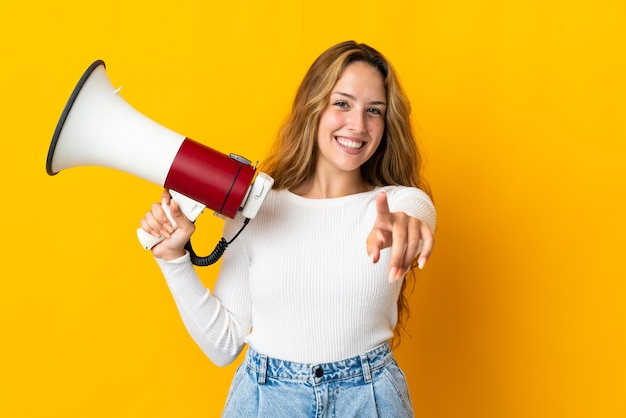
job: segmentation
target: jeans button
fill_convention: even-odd
[[[324,373],[322,368],[320,367],[318,367],[315,371],[315,376],[319,378],[321,378],[322,377]]]

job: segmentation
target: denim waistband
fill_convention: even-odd
[[[258,373],[258,383],[264,384],[268,377],[281,380],[292,381],[309,381],[315,385],[326,382],[351,378],[362,376],[365,382],[370,382],[372,378],[372,372],[383,367],[393,360],[393,356],[388,341],[371,350],[354,357],[334,362],[313,364],[292,362],[273,358],[259,353],[249,346],[245,361],[248,367]]]

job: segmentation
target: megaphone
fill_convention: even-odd
[[[246,219],[254,218],[273,184],[273,179],[265,173],[256,173],[256,167],[243,157],[234,154],[226,155],[160,125],[137,111],[119,96],[119,89],[115,89],[107,76],[104,61],[98,59],[89,66],[74,89],[62,113],[49,148],[46,164],[47,173],[52,176],[65,169],[80,166],[100,166],[121,170],[167,188],[179,205],[183,213],[192,221],[207,207],[217,214],[232,218],[240,211]],[[163,239],[151,236],[140,228],[137,233],[143,248],[150,249]],[[166,212],[175,226],[167,207]]]

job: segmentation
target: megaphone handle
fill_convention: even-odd
[[[194,200],[173,190],[169,190],[172,197],[177,203],[182,212],[190,221],[194,222],[204,209],[205,205]],[[137,235],[140,242],[144,249],[148,250],[152,248],[160,242],[164,240],[164,237],[155,237],[145,231],[141,228],[137,228]],[[168,205],[162,204],[162,207],[171,223],[174,230],[178,227],[171,215],[170,209]]]
[[[152,248],[160,242],[163,241],[164,237],[158,237],[153,236],[145,231],[141,228],[137,228],[137,236],[142,246],[146,251]]]

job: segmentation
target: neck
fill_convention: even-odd
[[[332,178],[326,178],[320,175],[315,175],[308,179],[305,182],[290,190],[294,193],[303,197],[317,199],[336,198],[373,190],[373,186],[363,180],[357,171],[358,176],[352,175],[339,176]]]

